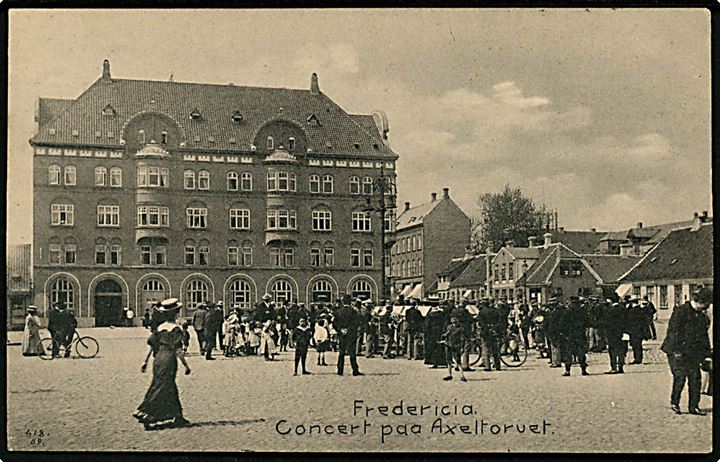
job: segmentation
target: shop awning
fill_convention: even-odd
[[[615,291],[617,295],[621,298],[630,293],[632,289],[632,284],[624,283],[625,284],[620,284],[618,288]]]
[[[423,284],[419,282],[409,294],[406,298],[413,299],[413,298],[418,299],[422,299]]]
[[[413,285],[411,284],[407,284],[403,289],[400,294],[400,296],[407,297],[408,294],[412,291],[413,287]]]

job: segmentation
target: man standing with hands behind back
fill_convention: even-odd
[[[674,310],[669,321],[666,337],[660,349],[667,354],[673,380],[671,399],[671,410],[677,414],[681,414],[679,403],[686,379],[688,384],[689,402],[688,413],[696,415],[707,415],[699,409],[701,380],[700,367],[705,358],[711,357],[711,349],[708,335],[709,319],[705,312],[714,299],[711,289],[701,287],[693,293],[691,301],[685,303]]]

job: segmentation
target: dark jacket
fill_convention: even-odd
[[[60,317],[61,311],[53,307],[50,310],[48,316],[48,325],[47,330],[51,332],[55,332],[61,329],[60,323],[61,325]]]
[[[202,330],[205,328],[208,312],[205,308],[198,308],[193,315],[193,326],[196,331]]]
[[[310,328],[307,326],[304,328],[298,326],[293,329],[293,337],[297,350],[307,350],[309,346],[312,335]]]
[[[423,317],[419,310],[416,306],[412,306],[405,311],[406,328],[407,332],[411,333],[415,333],[421,330],[422,328]]]
[[[619,303],[615,305],[605,305],[601,319],[601,325],[604,329],[605,335],[609,343],[618,342],[622,341],[622,337],[625,332],[627,332],[627,309]]]
[[[360,315],[356,310],[348,306],[344,306],[336,313],[333,324],[336,330],[342,335],[347,335],[356,338],[361,320]],[[346,330],[346,334],[341,332],[342,328]]]
[[[572,304],[561,312],[558,321],[558,334],[561,344],[561,348],[566,348],[574,352],[587,351],[587,342],[586,329],[589,325],[587,312],[584,307],[578,304]]]
[[[477,317],[480,325],[480,335],[485,338],[492,337],[498,337],[503,334],[500,320],[500,316],[497,309],[493,306],[485,306],[480,309]]]
[[[661,347],[662,351],[669,355],[681,354],[685,360],[701,362],[704,358],[711,356],[711,349],[708,334],[709,320],[705,312],[693,309],[690,302],[686,302],[674,310],[669,321],[666,336]]]
[[[255,320],[259,322],[263,323],[269,320],[275,320],[276,318],[275,310],[268,304],[263,301],[263,302],[258,303],[257,308],[255,315]]]
[[[205,330],[209,333],[216,333],[221,331],[224,319],[223,310],[216,308],[214,308],[209,311],[205,320]]]
[[[467,340],[467,334],[466,330],[463,326],[459,324],[456,326],[451,323],[446,328],[442,335],[442,339],[446,342],[446,347],[455,350],[462,349],[464,345]]]

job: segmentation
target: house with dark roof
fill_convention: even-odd
[[[685,302],[698,285],[712,286],[714,273],[713,258],[713,222],[702,223],[701,217],[697,217],[692,227],[672,230],[654,247],[648,252],[631,268],[618,278],[620,285],[618,292],[622,295],[629,293],[639,297],[648,297],[658,309],[660,317],[669,317],[672,308]]]
[[[430,289],[437,283],[437,274],[443,271],[452,260],[463,256],[470,243],[471,222],[469,218],[450,197],[448,188],[444,188],[441,199],[433,191],[429,202],[413,207],[407,201],[403,210],[397,217],[393,244],[390,251],[390,263],[394,296],[406,298],[423,298],[430,293]]]
[[[488,296],[486,280],[489,272],[489,264],[494,255],[480,254],[469,258],[469,263],[461,273],[449,283],[449,287],[445,298],[450,298],[455,300],[459,300],[463,298],[469,300],[477,300],[482,298]]]
[[[39,98],[36,113],[37,131],[30,141],[33,158],[33,258],[36,289],[35,300],[42,314],[54,302],[74,309],[81,326],[117,324],[126,306],[141,315],[152,301],[175,296],[183,302],[181,316],[190,316],[201,302],[224,301],[226,306],[251,307],[267,292],[276,302],[293,301],[308,303],[336,300],[344,293],[378,300],[383,272],[379,261],[386,244],[380,241],[380,228],[392,231],[393,217],[365,213],[366,197],[376,193],[380,171],[394,183],[396,156],[388,141],[389,127],[385,113],[349,114],[320,90],[317,75],[311,75],[309,88],[295,89],[124,79],[111,76],[109,61],[104,62],[101,76],[75,99]]]

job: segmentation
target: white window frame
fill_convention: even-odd
[[[74,204],[51,204],[51,226],[74,226]]]
[[[269,150],[274,149],[274,139],[272,136],[268,136],[266,140],[266,148]]]
[[[362,189],[362,194],[365,195],[370,195],[372,194],[373,184],[373,180],[370,176],[366,176],[363,178]]]
[[[169,208],[165,206],[146,205],[148,206],[137,206],[137,227],[169,227]],[[152,218],[156,217],[154,221]]]
[[[227,182],[227,190],[230,191],[238,191],[239,189],[239,177],[237,172],[233,171],[228,171],[227,174],[226,178]]]
[[[334,190],[334,179],[332,175],[324,175],[322,181],[322,193],[325,194],[333,194]]]
[[[351,195],[359,195],[361,192],[361,181],[359,176],[351,176],[349,180],[349,190]]]
[[[186,210],[186,227],[193,229],[204,229],[208,227],[207,212],[207,208],[203,207],[187,207]]]
[[[227,248],[227,258],[228,266],[232,266],[235,267],[240,266],[240,248],[236,245],[229,245]]]
[[[373,249],[371,248],[364,248],[363,251],[363,261],[362,259],[363,266],[368,267],[372,267],[374,263],[373,253]],[[368,264],[368,260],[369,258],[369,262]]]
[[[372,220],[370,216],[364,212],[360,211],[353,211],[352,214],[352,232],[372,232]]]
[[[332,231],[332,212],[329,210],[312,210],[312,231]]]
[[[242,192],[243,191],[252,191],[252,173],[248,172],[243,172],[241,176],[240,184]],[[247,185],[246,187],[246,183],[247,181]]]
[[[208,302],[209,298],[209,292],[208,285],[202,279],[192,279],[187,285],[185,291],[185,306],[187,310],[192,311],[196,309],[199,304]]]
[[[230,209],[229,214],[229,225],[230,229],[239,229],[246,230],[250,229],[250,209],[235,209]]]
[[[315,174],[314,174],[309,177],[309,189],[310,193],[320,193],[321,189],[321,183],[320,176]]]
[[[362,253],[360,248],[358,247],[353,247],[350,251],[350,255],[351,257],[350,262],[350,266],[354,268],[358,268],[361,267],[362,259]]]
[[[48,181],[49,185],[61,185],[62,170],[59,165],[53,164],[48,167]]]
[[[110,170],[110,187],[122,187],[122,169],[119,167],[112,167]]]
[[[199,170],[197,178],[197,190],[210,190],[210,176],[209,171],[205,170]]]
[[[102,166],[99,166],[94,169],[95,175],[95,186],[107,186],[108,182],[107,181],[107,168]]]
[[[120,227],[120,207],[116,205],[97,205],[97,227]]]
[[[278,209],[269,209],[267,212],[267,221],[266,225],[268,230],[297,230],[296,210]],[[286,224],[285,226],[281,226],[281,221],[284,220]]]
[[[77,172],[76,167],[72,165],[69,165],[64,167],[64,184],[68,186],[75,186],[77,183]]]
[[[196,189],[196,176],[195,171],[191,170],[185,170],[183,174],[183,186],[185,190],[192,190]]]

